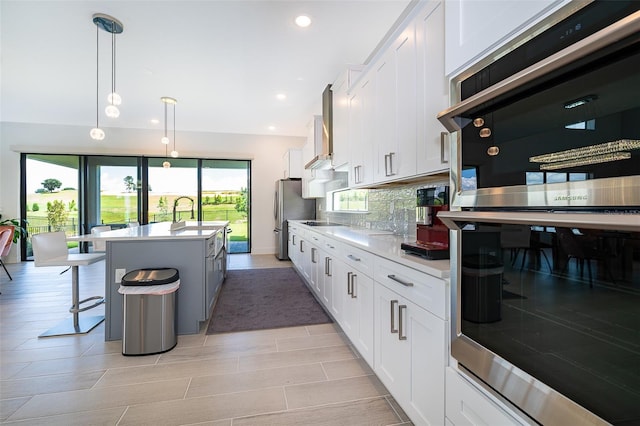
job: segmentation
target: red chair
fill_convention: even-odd
[[[3,268],[8,276],[10,280],[13,280],[11,276],[1,258],[7,256],[12,246],[15,232],[15,227],[11,225],[0,225],[0,264]]]

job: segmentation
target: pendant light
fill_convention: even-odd
[[[165,155],[166,159],[163,163],[163,167],[168,168],[172,166],[168,160],[168,145],[170,141],[167,135],[167,105],[172,103],[173,107],[173,138],[174,140],[173,149],[171,152],[171,157],[176,158],[178,157],[178,153],[175,148],[175,105],[177,104],[177,100],[173,98],[169,97],[161,97],[161,100],[164,104],[164,135],[160,141],[165,145]]]
[[[109,32],[112,36],[112,65],[111,92],[108,97],[109,104],[105,112],[107,116],[115,118],[119,116],[119,110],[116,105],[121,105],[121,97],[115,91],[115,60],[116,56],[115,43],[115,35],[123,32],[123,24],[118,20],[108,15],[99,13],[94,15],[92,20],[96,27],[96,127],[90,131],[90,136],[96,140],[103,140],[105,136],[104,131],[99,126],[99,59],[99,29]]]

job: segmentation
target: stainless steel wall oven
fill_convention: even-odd
[[[472,75],[456,83],[460,102],[439,115],[442,124],[457,135],[457,143],[452,145],[451,210],[437,215],[453,230],[451,241],[452,281],[452,355],[459,364],[540,424],[640,424],[640,1],[593,1]]]

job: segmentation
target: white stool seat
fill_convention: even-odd
[[[69,310],[72,314],[71,318],[62,322],[38,337],[46,337],[88,333],[104,320],[104,315],[79,318],[79,313],[96,307],[104,303],[104,296],[93,296],[79,301],[79,278],[78,267],[92,264],[105,259],[106,253],[69,253],[68,251],[65,232],[55,232],[32,235],[32,244],[35,267],[63,266],[72,267],[72,305]],[[80,305],[91,300],[98,300],[92,305],[80,308]]]

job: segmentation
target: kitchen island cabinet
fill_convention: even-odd
[[[122,276],[126,273],[136,269],[153,268],[174,268],[178,270],[180,278],[180,286],[176,295],[177,334],[199,334],[201,322],[208,319],[224,279],[224,271],[215,270],[225,265],[224,259],[226,239],[224,235],[228,222],[211,222],[205,223],[187,222],[182,229],[172,230],[167,222],[100,233],[100,238],[106,241],[105,296],[105,341],[122,339],[123,319],[123,296],[118,293]]]

